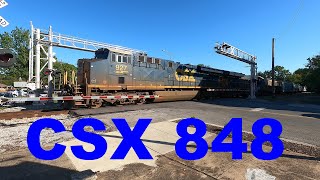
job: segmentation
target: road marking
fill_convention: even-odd
[[[250,111],[254,112],[258,112],[264,110],[266,108],[255,108],[250,110]]]

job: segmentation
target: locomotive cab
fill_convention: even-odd
[[[94,59],[79,60],[80,64],[78,63],[79,68],[78,73],[78,78],[79,76],[83,77],[86,72],[87,79],[86,84],[87,82],[89,88],[94,89],[97,91],[113,91],[126,90],[128,86],[132,84],[132,60],[133,56],[131,52],[108,49],[104,48],[105,49],[100,49],[96,51]],[[86,61],[84,63],[80,61]],[[84,83],[81,77],[82,83]]]

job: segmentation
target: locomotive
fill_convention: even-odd
[[[104,104],[121,104],[142,103],[166,101],[187,100],[215,97],[248,97],[250,89],[250,79],[246,78],[245,74],[196,65],[184,64],[177,62],[149,56],[145,53],[134,53],[124,50],[105,48],[95,51],[95,57],[91,59],[79,59],[77,64],[78,68],[77,75],[77,85],[73,89],[72,95],[89,96],[93,96],[97,95],[102,96],[115,95],[120,96],[153,95],[159,95],[161,98],[153,99],[135,98],[127,99],[115,99],[83,100],[80,102],[76,102],[76,105],[84,105],[95,108],[102,106]]]

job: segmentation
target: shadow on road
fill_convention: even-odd
[[[58,179],[61,180],[66,179],[70,179],[71,175],[77,172],[78,171],[63,168],[40,163],[27,161],[24,161],[20,163],[15,165],[10,166],[0,167],[0,171],[1,179],[26,179],[35,180],[39,179],[54,180]]]
[[[302,114],[302,116],[309,117],[317,118],[320,119],[320,114]]]
[[[292,111],[301,112],[316,113],[320,113],[320,106],[312,105],[313,106],[305,105],[289,105],[288,103],[284,102],[274,102],[263,100],[258,100],[260,99],[254,100],[243,99],[237,98],[231,98],[229,99],[223,99],[203,100],[202,100],[198,102],[209,104],[219,105],[221,106],[232,107],[253,108],[263,108],[273,110],[279,110]],[[319,116],[315,116],[315,118],[319,118]]]

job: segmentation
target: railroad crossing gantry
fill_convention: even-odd
[[[216,52],[219,54],[224,55],[231,58],[244,62],[250,65],[251,66],[251,70],[250,87],[251,85],[250,93],[250,97],[251,99],[255,99],[256,83],[257,64],[256,61],[257,57],[243,51],[233,46],[226,43],[222,43],[222,44],[217,43],[215,47]]]
[[[71,49],[84,51],[93,52],[100,48],[106,48],[116,50],[126,51],[133,54],[140,53],[146,53],[146,52],[121,46],[104,43],[99,42],[90,40],[83,39],[62,34],[53,32],[51,25],[48,30],[42,30],[38,28],[34,28],[34,27],[31,21],[31,26],[29,44],[29,77],[28,81],[31,82],[35,76],[36,88],[39,89],[41,81],[40,76],[40,72],[47,66],[49,71],[51,71],[48,78],[49,91],[52,87],[50,88],[51,83],[52,79],[51,73],[53,68],[53,62],[55,62],[53,51],[53,46],[58,47]],[[46,60],[46,64],[41,68],[40,63],[41,59]],[[45,56],[44,58],[41,58],[40,53],[41,55],[41,50],[44,52]],[[47,51],[44,47],[48,47]],[[35,63],[35,71],[34,68],[34,61]]]

